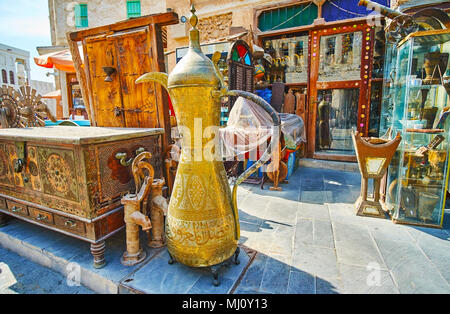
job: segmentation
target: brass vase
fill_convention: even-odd
[[[436,107],[429,107],[431,108],[427,108],[423,109],[422,118],[422,119],[426,121],[425,129],[430,129],[433,127],[434,121],[435,120],[438,108]]]
[[[434,72],[438,72],[437,68],[439,65],[441,61],[441,53],[438,51],[430,53],[429,53],[425,55],[424,61],[424,65],[423,66],[425,70],[426,76],[423,81],[423,84],[427,85],[438,84],[439,82],[439,78],[436,78],[436,73]]]
[[[428,221],[432,220],[432,215],[436,206],[440,199],[441,198],[437,195],[425,192],[420,192],[419,194],[418,207],[418,211],[419,219],[420,219],[425,222]]]
[[[240,230],[237,205],[237,186],[270,158],[272,147],[277,147],[278,137],[274,135],[268,148],[259,161],[254,164],[237,179],[232,192],[229,185],[222,158],[206,158],[205,149],[218,134],[209,134],[207,129],[220,126],[221,98],[225,96],[239,96],[250,99],[260,106],[271,115],[275,126],[280,126],[279,116],[268,103],[256,95],[241,91],[227,91],[217,65],[221,54],[216,52],[211,60],[202,53],[199,40],[199,31],[196,27],[198,20],[192,5],[190,21],[192,28],[189,33],[190,42],[188,52],[178,63],[170,74],[162,73],[146,73],[135,82],[157,82],[166,88],[171,98],[178,124],[178,129],[182,136],[181,154],[171,196],[166,219],[166,231],[167,247],[172,259],[168,262],[176,261],[192,267],[207,267],[217,265],[233,257],[237,259]]]
[[[432,149],[428,151],[428,160],[430,164],[432,167],[432,172],[431,176],[437,179],[442,179],[443,177],[443,171],[444,171],[443,167],[447,157],[447,152],[444,150],[432,150]]]

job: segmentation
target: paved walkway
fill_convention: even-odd
[[[444,230],[398,225],[387,219],[355,216],[353,204],[359,194],[360,186],[360,175],[356,173],[308,168],[300,168],[290,179],[288,184],[283,184],[283,192],[268,191],[269,184],[261,191],[258,186],[246,185],[239,189],[238,203],[241,210],[241,243],[259,252],[235,293],[450,293],[450,213],[446,214]]]
[[[353,204],[359,194],[360,177],[358,173],[308,168],[300,168],[290,179],[288,184],[282,184],[283,192],[269,191],[269,183],[263,191],[256,185],[243,185],[238,190],[241,227],[241,244],[258,252],[236,288],[234,293],[450,293],[450,212],[444,219],[444,230],[397,225],[389,220],[355,216]],[[67,287],[64,276],[59,274],[65,272],[67,262],[78,262],[82,269],[82,278],[95,282],[93,290],[118,293],[117,284],[131,274],[137,274],[158,262],[158,258],[152,258],[159,252],[146,248],[149,254],[148,262],[135,267],[125,267],[120,264],[120,257],[125,247],[125,236],[122,232],[107,240],[107,267],[97,270],[92,268],[88,244],[23,222],[15,221],[0,230],[4,244],[0,243],[42,264],[55,269],[58,273],[29,261],[11,252],[0,248],[0,262],[4,262],[10,266],[19,283],[12,287],[13,291],[20,293],[90,293],[90,289]],[[218,290],[209,284],[209,276],[205,288],[210,288],[210,294]],[[183,271],[180,276],[194,276],[191,270]],[[149,279],[148,283],[156,284],[158,280]],[[172,291],[165,288],[159,292],[166,293]],[[136,276],[136,285],[143,276]],[[163,266],[159,271],[166,273]],[[145,236],[141,243],[145,246]],[[162,265],[169,266],[165,261]]]

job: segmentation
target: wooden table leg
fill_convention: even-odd
[[[0,227],[2,227],[6,225],[7,223],[7,215],[6,215],[2,213],[0,213]]]
[[[105,266],[106,264],[105,257],[104,255],[106,246],[105,241],[100,241],[102,242],[95,243],[91,243],[91,245],[90,249],[93,256],[93,264],[94,268],[101,268]]]

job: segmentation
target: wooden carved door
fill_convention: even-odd
[[[121,88],[119,80],[117,78],[117,73],[113,74],[111,82],[106,80],[107,75],[103,67],[111,67],[117,70],[117,60],[116,49],[113,41],[107,39],[105,35],[91,37],[86,39],[86,49],[88,57],[90,80],[92,88],[94,114],[97,126],[108,127],[125,127],[125,120],[123,114],[121,114],[122,104]]]
[[[350,161],[356,161],[351,135],[352,129],[357,129],[362,135],[366,136],[368,131],[369,111],[368,87],[371,74],[371,66],[373,38],[373,28],[364,23],[344,25],[311,32],[311,57],[310,96],[308,118],[308,140],[307,155],[314,158]]]
[[[155,127],[163,127],[158,124],[158,112],[156,104],[155,84],[136,84],[135,81],[142,75],[148,72],[152,67],[151,65],[153,61],[150,51],[150,47],[149,30],[147,26],[142,28],[130,31],[120,32],[109,36],[109,39],[113,41],[116,49],[117,59],[118,77],[122,91],[122,113],[126,127],[148,128]]]
[[[164,127],[164,113],[157,107],[157,102],[164,103],[160,93],[156,93],[155,83],[135,84],[137,78],[157,67],[159,61],[152,58],[156,44],[152,44],[150,33],[154,32],[153,27],[149,26],[131,30],[123,31],[108,35],[102,35],[86,39],[86,49],[89,57],[90,77],[92,89],[95,118],[97,126],[108,127],[120,127],[147,128]],[[109,77],[106,73],[105,67],[113,68],[113,72]]]

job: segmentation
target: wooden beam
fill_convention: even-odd
[[[160,84],[154,83],[156,93],[155,98],[157,106],[158,114],[159,127],[165,129],[166,131],[162,138],[162,144],[163,152],[171,143],[171,129],[169,109],[168,98],[167,92]],[[149,26],[149,42],[151,43],[152,47],[150,52],[152,60],[152,67],[155,71],[160,72],[165,72],[164,51],[162,40],[161,36],[157,36],[161,31],[161,27],[156,24]]]
[[[73,41],[80,41],[86,37],[103,33],[114,32],[134,28],[146,26],[150,24],[157,24],[161,26],[176,24],[178,23],[178,15],[173,12],[166,12],[168,13],[163,13],[144,16],[139,18],[131,19],[122,21],[109,25],[91,28],[86,29],[75,32],[70,33],[70,39]]]
[[[77,41],[72,41],[70,37],[70,33],[66,34],[68,44],[72,57],[76,71],[77,80],[80,84],[82,95],[86,109],[87,114],[90,121],[92,121],[91,106],[88,89],[85,71],[83,71],[84,66],[79,52],[78,45]]]

